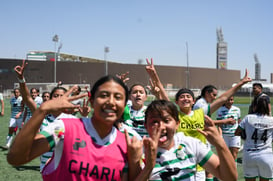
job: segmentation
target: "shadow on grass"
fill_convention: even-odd
[[[22,165],[24,166],[19,166],[13,167],[18,171],[32,170],[35,171],[40,171],[40,166],[30,166]]]
[[[40,166],[26,165],[22,165],[20,166],[13,166],[13,168],[14,168],[18,171],[24,171],[28,170],[39,171],[40,173]],[[0,146],[0,148],[4,156],[5,154],[5,157],[8,153],[8,148],[5,146]]]

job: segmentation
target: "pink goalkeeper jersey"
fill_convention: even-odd
[[[125,137],[123,133],[117,131],[117,135],[115,141],[111,144],[104,146],[97,145],[85,129],[83,122],[79,119],[75,119],[62,119],[64,123],[65,128],[65,132],[62,157],[58,166],[54,172],[48,174],[46,173],[52,169],[52,161],[44,168],[43,175],[43,180],[48,181],[56,180],[60,181],[91,180],[114,180],[116,181],[121,180],[121,176],[126,163],[127,163],[127,147]]]

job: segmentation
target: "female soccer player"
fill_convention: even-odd
[[[175,133],[180,121],[179,120],[177,107],[171,102],[164,100],[155,100],[148,106],[145,117],[145,126],[149,134],[150,138],[143,138],[145,149],[145,161],[146,165],[142,171],[138,176],[137,180],[188,180],[186,181],[196,180],[196,165],[199,164],[203,166],[208,171],[224,181],[230,181],[237,180],[237,172],[234,160],[223,139],[211,119],[207,115],[206,120],[206,125],[204,130],[198,129],[198,131],[202,134],[216,147],[217,155],[216,155],[204,144],[200,140],[187,136],[182,133]]]
[[[34,113],[32,117],[19,133],[14,142],[7,156],[8,162],[13,165],[20,165],[26,163],[48,151],[54,148],[54,156],[46,165],[42,173],[44,180],[133,180],[138,173],[139,167],[139,159],[135,159],[134,149],[130,149],[134,142],[134,138],[131,142],[128,138],[128,133],[126,140],[123,133],[119,132],[113,125],[121,116],[128,98],[128,92],[127,88],[119,78],[112,76],[105,76],[98,80],[92,88],[90,101],[94,111],[91,119],[87,118],[80,119],[76,118],[61,118],[42,131],[44,132],[36,134],[46,115],[56,112],[62,112],[68,109],[78,108],[80,105],[74,105],[70,102],[85,96],[85,94],[73,96],[68,96],[72,93],[73,88],[68,91],[61,97],[57,99],[47,101],[40,106]]]
[[[257,104],[254,108],[254,114],[250,114],[246,115],[239,125],[235,133],[237,135],[241,135],[242,132],[245,132],[246,137],[244,142],[243,155],[243,164],[244,176],[246,181],[255,181],[257,177],[261,181],[268,181],[273,179],[273,156],[272,147],[273,125],[273,119],[270,115],[269,109],[268,102],[266,97],[261,97],[257,100]]]

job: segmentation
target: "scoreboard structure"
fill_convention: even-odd
[[[218,38],[217,46],[217,50],[216,65],[216,69],[227,69],[227,43],[225,42],[224,41],[221,27],[220,29],[217,29],[217,40]]]

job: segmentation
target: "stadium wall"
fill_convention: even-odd
[[[56,62],[57,66],[57,81],[61,81],[65,84],[90,84],[91,87],[95,81],[102,76],[105,75],[105,62],[73,62],[62,61]],[[229,70],[205,68],[189,67],[189,88],[194,89],[200,89],[208,84],[214,84],[218,89],[225,90],[231,87],[234,82],[238,82],[240,79],[240,70]],[[53,82],[54,78],[54,62],[48,61],[29,61],[25,73],[26,81],[30,83],[42,83]],[[128,83],[128,87],[135,83],[141,83],[145,85],[149,84],[148,76],[145,69],[146,65],[140,64],[124,64],[108,62],[108,73],[115,75],[129,71],[130,80]],[[186,79],[186,75],[187,67],[155,65],[161,80],[164,86],[170,86],[173,88],[179,88],[186,87],[187,80]],[[0,90],[1,92],[6,89],[13,89],[14,83],[17,82],[16,75],[13,69],[16,65],[22,65],[22,59],[0,59]]]

